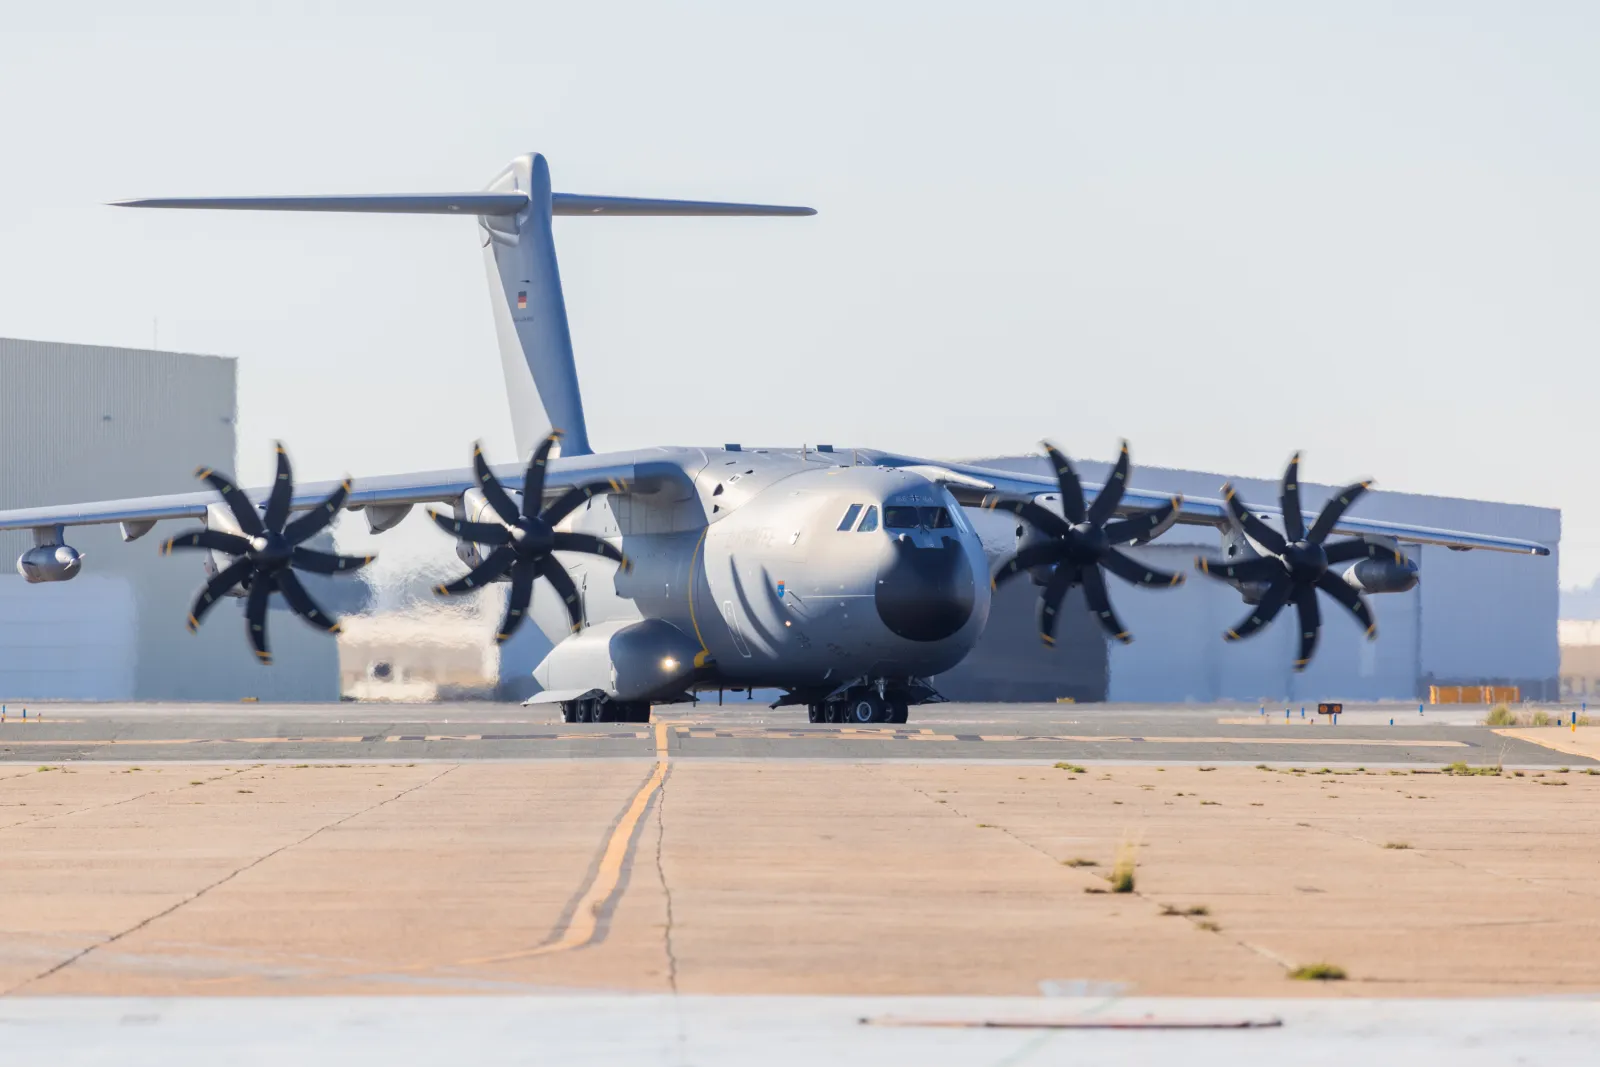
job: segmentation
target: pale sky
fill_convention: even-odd
[[[100,3],[0,3],[0,335],[119,345],[166,347],[239,358],[241,478],[265,480],[271,438],[284,438],[305,478],[462,466],[474,437],[507,459],[513,452],[474,225],[466,219],[133,212],[98,205],[134,196],[475,190],[520,151],[546,153],[558,191],[805,203],[821,211],[809,220],[560,219],[556,232],[593,444],[599,449],[670,443],[854,444],[949,457],[1027,451],[1046,435],[1083,457],[1108,457],[1126,435],[1139,462],[1271,477],[1301,447],[1306,478],[1563,508],[1563,583],[1586,583],[1600,573],[1600,497],[1592,490],[1600,328],[1600,8],[1592,4],[1149,4],[414,4],[249,6]]]

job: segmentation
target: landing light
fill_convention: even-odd
[[[665,671],[670,672],[676,670],[679,664],[674,657],[668,656],[661,659],[661,668]]]

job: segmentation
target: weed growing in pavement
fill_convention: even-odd
[[[1201,772],[1210,772],[1216,769],[1214,766],[1201,766],[1197,768]]]
[[[1080,857],[1076,857],[1061,861],[1063,865],[1074,868],[1091,867],[1098,866],[1097,861],[1090,859]]]
[[[1222,928],[1218,923],[1209,920],[1200,922],[1196,924],[1199,929],[1208,932],[1220,932]]]
[[[1487,766],[1473,767],[1462,761],[1457,761],[1446,765],[1443,769],[1443,773],[1454,775],[1470,776],[1474,775],[1491,776],[1498,776],[1502,774],[1502,766]]]
[[[1321,962],[1301,966],[1289,972],[1288,977],[1293,980],[1305,980],[1332,981],[1345,980],[1347,976],[1343,968],[1329,963]]]
[[[1064,770],[1074,774],[1080,774],[1087,772],[1085,767],[1066,762],[1057,762],[1054,766],[1055,769]]]
[[[1112,893],[1132,893],[1135,888],[1135,870],[1136,862],[1134,845],[1125,841],[1118,850],[1110,880]]]
[[[1412,846],[1404,842],[1388,842],[1383,845],[1383,848],[1393,850],[1409,850]]]
[[[1273,769],[1264,763],[1255,765],[1255,769],[1263,771],[1270,771]]]
[[[1569,783],[1565,781],[1559,780],[1545,780],[1538,783],[1543,786],[1565,786]]]

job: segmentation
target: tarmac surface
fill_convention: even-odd
[[[318,1062],[379,1057],[400,1062],[511,1062],[536,1045],[557,1062],[1082,1062],[1085,1057],[1218,1063],[1269,1057],[1304,1062],[1588,1062],[1600,1030],[1600,761],[1596,727],[1488,730],[1474,709],[1350,708],[1337,725],[1281,708],[953,705],[919,709],[906,727],[809,726],[795,710],[738,705],[662,708],[651,725],[563,725],[546,709],[477,705],[248,705],[7,708],[0,736],[0,1045],[62,1063]],[[1338,968],[1339,981],[1295,980],[1309,964]]]
[[[1561,728],[1507,732],[1481,726],[1482,708],[1419,711],[1415,705],[1351,707],[1334,723],[1311,708],[1266,707],[968,704],[930,705],[914,709],[906,726],[831,726],[807,724],[803,709],[777,709],[738,702],[657,707],[654,721],[668,726],[667,747],[673,758],[988,760],[1241,763],[1282,762],[1335,765],[1493,763],[1520,766],[1580,765],[1595,761],[1580,750],[1534,742],[1530,736],[1569,742]],[[383,705],[346,703],[331,705],[73,705],[9,706],[0,725],[0,761],[185,760],[311,761],[652,758],[657,742],[654,725],[562,723],[553,708],[475,704]]]

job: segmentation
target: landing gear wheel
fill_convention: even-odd
[[[582,721],[580,716],[581,710],[581,703],[574,701],[563,701],[560,705],[563,722],[570,723]]]
[[[874,692],[869,691],[850,698],[847,704],[847,721],[853,724],[871,724],[891,721],[889,706],[885,700]]]
[[[842,700],[830,700],[824,706],[824,722],[831,724],[837,724],[845,721],[845,706]]]
[[[629,702],[618,706],[619,713],[618,721],[630,723],[649,723],[651,716],[651,705],[647,702]]]
[[[906,701],[902,699],[896,699],[891,702],[889,722],[897,724],[907,723],[909,707]]]
[[[808,704],[808,721],[811,723],[821,723],[826,721],[826,711],[824,705],[816,703]]]

